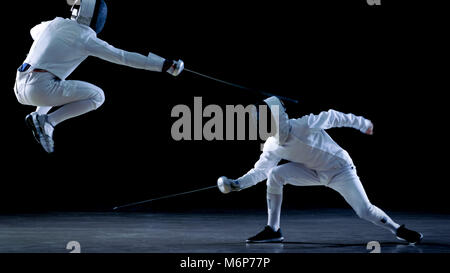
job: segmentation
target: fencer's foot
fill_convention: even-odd
[[[222,193],[226,194],[233,191],[240,191],[241,189],[241,188],[238,181],[230,179],[224,176],[223,176],[219,178],[217,182],[217,185],[219,189]]]
[[[422,239],[423,238],[423,234],[420,233],[406,228],[405,225],[401,225],[397,230],[396,233],[397,239],[402,240],[400,241],[405,241],[411,244],[415,244],[419,243]]]
[[[53,131],[54,129],[52,125],[48,121],[48,115],[39,115],[36,113],[32,113],[26,117],[26,122],[30,127],[36,140],[38,141],[47,153],[53,153],[54,151]]]
[[[271,227],[267,225],[264,229],[263,231],[252,237],[248,238],[246,242],[249,243],[275,243],[282,242],[284,239],[283,235],[282,237],[281,229],[278,229],[278,231],[274,231]]]
[[[38,132],[35,126],[34,127],[33,116],[39,115],[35,112],[33,112],[26,116],[25,120],[26,124],[32,132],[33,134],[34,139],[39,143],[39,137]]]

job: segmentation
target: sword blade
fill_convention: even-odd
[[[245,90],[261,93],[262,94],[269,97],[274,96],[278,97],[280,99],[285,101],[289,101],[294,103],[298,103],[298,100],[293,99],[283,96],[281,96],[271,93],[261,90],[247,87],[234,83],[233,83],[226,81],[207,75],[185,68],[184,69],[184,70],[191,73],[199,76],[205,78],[231,86]]]
[[[112,209],[115,210],[121,209],[123,208],[135,206],[151,202],[159,200],[166,199],[178,196],[189,194],[197,192],[203,191],[214,188],[218,188],[217,187],[216,185],[212,186],[211,186],[199,189],[189,191],[180,193],[172,194],[156,198],[146,200],[132,203],[115,207]]]

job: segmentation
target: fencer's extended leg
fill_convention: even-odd
[[[348,167],[332,179],[328,186],[340,193],[347,202],[354,210],[359,217],[389,230],[395,234],[400,225],[395,222],[382,210],[372,204],[369,200],[357,174],[355,168]]]
[[[409,242],[410,244],[414,244],[418,243],[422,240],[423,236],[421,233],[408,229],[403,225],[401,226],[395,222],[383,211],[377,207],[371,204],[359,179],[354,169],[348,169],[335,177],[328,186],[339,192],[355,211],[359,217],[389,230],[396,235],[398,239]]]

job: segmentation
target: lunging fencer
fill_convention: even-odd
[[[19,67],[14,88],[15,94],[19,103],[38,107],[35,112],[28,115],[25,119],[27,124],[31,129],[35,138],[49,154],[54,151],[53,131],[55,126],[68,119],[76,117],[99,108],[105,102],[105,96],[102,89],[90,83],[65,79],[89,56],[94,56],[110,62],[135,68],[159,72],[165,71],[177,77],[184,69],[183,61],[167,60],[152,53],[147,56],[115,48],[97,37],[104,27],[107,15],[107,6],[105,0],[73,0],[72,15],[70,19],[58,17],[50,21],[44,22],[32,28],[31,33],[34,42],[23,64]],[[61,106],[56,110],[50,113],[51,108]]]
[[[392,232],[399,239],[414,244],[419,242],[424,237],[421,233],[408,229],[403,225],[399,225],[384,212],[370,202],[361,183],[352,160],[348,153],[343,149],[327,134],[326,129],[337,127],[350,127],[369,135],[373,135],[373,125],[371,121],[363,117],[331,110],[316,115],[310,114],[297,119],[289,119],[282,102],[276,97],[270,97],[264,101],[267,105],[276,123],[276,133],[267,139],[264,145],[262,154],[252,169],[240,178],[233,180],[224,176],[219,178],[217,182],[220,190],[224,193],[243,190],[267,179],[267,202],[268,222],[264,230],[247,240],[247,243],[280,242],[284,240],[280,227],[280,216],[283,194],[283,186],[287,184],[298,186],[326,186],[339,192],[360,218],[371,222]],[[277,165],[283,159],[289,161],[287,164]]]

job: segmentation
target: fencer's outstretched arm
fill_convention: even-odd
[[[259,159],[255,164],[253,169],[252,169],[244,175],[237,179],[239,183],[241,188],[245,188],[250,187],[266,179],[267,179],[269,171],[274,167],[277,166],[281,159],[281,158],[277,157],[274,153],[269,151],[264,151],[261,155]]]
[[[337,127],[350,127],[359,130],[364,133],[367,133],[373,126],[371,121],[361,116],[357,116],[351,113],[347,114],[337,111],[331,109],[326,112],[324,111],[317,115],[310,114],[307,118],[307,123],[310,128],[321,129],[327,129]]]
[[[141,54],[130,52],[116,48],[112,46],[106,42],[94,36],[88,38],[86,45],[86,50],[88,51],[88,55],[97,57],[102,59],[113,63],[127,66],[139,69],[143,69],[151,71],[162,72],[165,59],[152,53],[147,56]]]

